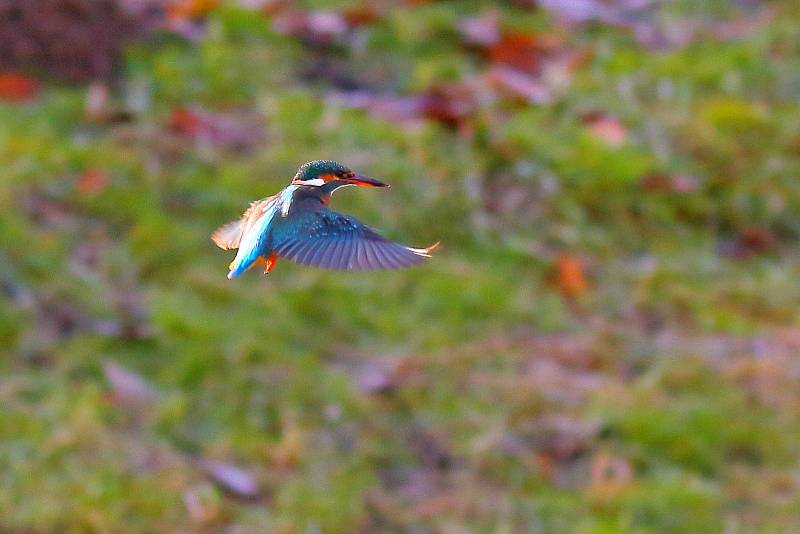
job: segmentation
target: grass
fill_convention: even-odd
[[[705,34],[685,45],[654,50],[637,43],[628,30],[596,24],[566,30],[540,11],[500,8],[504,27],[557,34],[564,48],[591,50],[553,101],[539,106],[488,98],[456,129],[428,120],[395,122],[337,104],[328,79],[304,72],[313,60],[383,94],[410,95],[439,82],[470,79],[482,72],[484,60],[458,41],[458,14],[450,2],[400,7],[359,31],[358,46],[314,47],[273,31],[265,18],[227,5],[208,14],[208,35],[197,45],[163,34],[130,47],[111,104],[134,110],[131,122],[90,121],[84,110],[85,88],[50,85],[31,103],[0,103],[0,286],[0,530],[42,532],[319,531],[576,532],[786,532],[800,529],[797,445],[800,441],[797,252],[800,204],[799,14],[789,1],[764,4],[775,16],[732,39]],[[282,261],[267,279],[253,272],[232,283],[224,278],[230,255],[214,248],[207,236],[254,200],[281,189],[301,162],[331,157],[393,184],[391,190],[348,190],[335,198],[335,209],[354,214],[390,237],[418,247],[441,239],[443,248],[427,266],[407,271],[356,275],[311,270]],[[177,135],[168,128],[172,110],[186,105],[252,118],[264,137],[239,151]],[[199,466],[207,458],[244,468],[260,487],[257,498],[239,497]],[[102,373],[111,360],[144,378],[156,392],[150,401],[126,401]],[[628,139],[618,147],[592,133],[583,116],[597,111],[619,119]],[[588,288],[570,296],[557,275],[561,255],[578,258]],[[658,8],[658,21],[700,14],[693,2]],[[647,176],[692,178],[686,191],[647,186]],[[79,185],[88,168],[102,170],[104,182],[96,190]],[[735,9],[701,14],[712,21],[743,18]]]

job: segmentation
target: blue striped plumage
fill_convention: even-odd
[[[423,263],[427,257],[418,251],[389,241],[353,217],[329,210],[319,203],[315,207],[312,201],[304,201],[291,213],[287,220],[276,221],[273,236],[273,249],[276,254],[299,264],[328,269],[361,271],[395,269]]]

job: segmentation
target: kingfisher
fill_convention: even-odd
[[[389,241],[354,217],[336,212],[327,208],[334,191],[346,186],[388,187],[388,184],[372,178],[355,174],[351,169],[338,162],[327,160],[317,160],[302,164],[288,186],[276,195],[254,201],[239,219],[222,226],[213,233],[212,240],[222,250],[239,249],[229,268],[228,279],[236,278],[252,266],[261,265],[267,275],[275,266],[278,258],[285,258],[298,264],[336,270],[361,271],[395,269],[417,265],[427,260],[438,243],[425,248],[413,248]]]

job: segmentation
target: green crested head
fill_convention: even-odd
[[[311,185],[316,184],[315,180],[320,180],[326,182],[336,178],[347,178],[353,176],[353,172],[349,168],[338,162],[330,160],[315,160],[303,164],[298,170],[291,183],[305,183]]]
[[[335,161],[327,160],[315,160],[304,164],[300,167],[291,182],[292,185],[299,185],[319,187],[324,187],[325,192],[332,192],[337,189],[348,185],[380,187],[388,187],[385,183],[368,177],[357,175],[347,167]]]

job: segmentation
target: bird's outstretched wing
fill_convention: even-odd
[[[292,224],[278,233],[273,250],[279,255],[299,264],[329,269],[359,271],[397,269],[423,263],[437,245],[422,249],[407,247],[387,240],[355,218],[320,207],[315,210],[296,212],[292,215]]]

